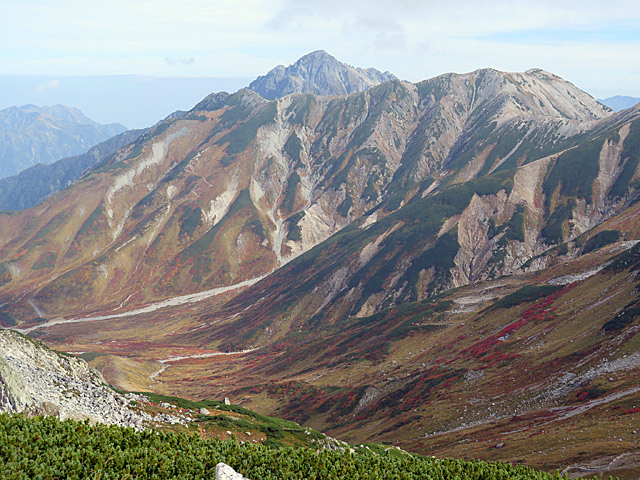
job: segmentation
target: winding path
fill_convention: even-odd
[[[250,353],[259,349],[257,348],[252,348],[239,351],[229,352],[214,352],[182,356],[169,357],[164,359],[158,360],[158,363],[162,364],[161,368],[156,371],[149,376],[149,379],[155,382],[160,382],[155,378],[168,369],[170,363],[177,362],[188,359],[195,359],[208,358],[218,356],[237,355]]]

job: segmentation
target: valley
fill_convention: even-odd
[[[521,463],[546,471],[564,470],[572,476],[615,475],[632,480],[640,471],[637,449],[640,427],[640,278],[640,106],[615,113],[559,76],[536,68],[518,74],[485,69],[411,83],[368,72],[356,93],[325,90],[338,81],[324,80],[319,96],[297,87],[312,81],[303,77],[313,60],[321,72],[347,67],[320,54],[302,60],[280,97],[272,92],[264,98],[250,89],[210,95],[188,112],[164,120],[106,158],[65,189],[27,210],[0,213],[0,324],[87,360],[116,388],[203,400],[224,398],[264,415],[278,416],[351,443],[380,442],[424,455]]]

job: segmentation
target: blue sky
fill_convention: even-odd
[[[377,0],[244,0],[100,0],[23,0],[19,2],[2,2],[0,13],[0,75],[27,75],[41,80],[28,94],[5,90],[0,98],[0,109],[10,104],[56,102],[56,91],[63,92],[70,76],[188,77],[237,79],[226,85],[235,86],[264,73],[277,64],[289,64],[308,52],[322,48],[341,60],[356,66],[371,66],[392,72],[404,80],[417,81],[450,71],[465,72],[485,67],[517,72],[538,66],[561,76],[599,98],[620,94],[640,97],[640,1],[527,1],[397,0],[393,2]],[[196,89],[193,85],[175,88],[192,88],[193,96],[176,93],[176,108],[190,108],[208,88],[206,83]],[[136,103],[136,91],[129,89],[129,93],[114,90],[113,95],[131,96],[118,100]],[[128,121],[98,113],[99,121]],[[156,104],[172,92],[158,89]],[[116,104],[102,99],[103,107]],[[211,79],[211,92],[218,87]],[[137,109],[150,108],[141,102]],[[69,104],[68,87],[64,101]]]

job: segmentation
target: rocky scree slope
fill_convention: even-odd
[[[268,102],[250,90],[209,96],[186,115],[164,121],[130,145],[115,153],[76,184],[31,210],[12,215],[0,214],[0,219],[7,228],[0,232],[0,297],[6,303],[0,320],[6,325],[69,314],[81,306],[84,311],[130,307],[175,296],[237,285],[266,275],[377,208],[367,221],[372,224],[418,196],[434,195],[448,184],[459,183],[493,172],[498,173],[568,147],[611,112],[566,81],[538,69],[516,75],[488,69],[461,75],[449,74],[413,85],[395,80],[350,96],[328,97],[299,94]],[[517,197],[512,197],[500,215],[512,216]],[[453,207],[460,214],[464,205]]]
[[[279,65],[264,75],[251,82],[248,88],[270,101],[294,93],[305,93],[317,95],[342,95],[360,92],[390,80],[397,79],[394,75],[388,72],[383,73],[373,68],[366,68],[354,67],[339,61],[324,51],[320,50],[308,54],[302,57],[293,64],[288,66]]]
[[[53,351],[37,341],[10,330],[0,329],[0,411],[12,413],[24,413],[30,415],[54,415],[62,419],[88,420],[95,422],[140,428],[153,422],[184,423],[183,419],[166,414],[154,418],[143,412],[138,412],[129,405],[132,400],[138,399],[137,395],[121,395],[108,386],[101,374],[79,358]]]
[[[10,176],[39,163],[49,164],[63,158],[84,153],[91,147],[126,130],[125,126],[118,124],[101,125],[88,118],[75,108],[59,105],[44,107],[27,105],[20,107],[10,107],[0,111],[0,178]]]

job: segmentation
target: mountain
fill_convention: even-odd
[[[84,153],[91,147],[126,130],[125,126],[118,124],[101,125],[84,116],[78,109],[61,105],[42,107],[30,105],[19,107],[10,107],[0,111],[0,178],[10,176],[39,163],[49,164],[63,158]]]
[[[631,97],[627,96],[621,96],[617,95],[619,96],[610,97],[599,101],[603,104],[611,108],[612,110],[617,111],[623,110],[632,107],[640,102],[640,98]]]
[[[80,155],[59,160],[50,165],[38,164],[22,171],[17,175],[0,179],[0,210],[21,210],[34,206],[47,196],[60,190],[71,184],[87,171],[113,153],[135,140],[148,130],[128,130],[113,137],[91,148],[87,152]]]
[[[250,90],[212,94],[182,116],[163,121],[69,187],[29,210],[0,214],[0,321],[64,350],[88,352],[107,377],[118,386],[200,398],[224,396],[262,412],[278,414],[353,441],[386,441],[420,452],[522,462],[548,470],[588,468],[635,479],[633,418],[637,412],[638,250],[640,235],[640,106],[615,113],[567,81],[539,68],[513,74],[486,68],[466,74],[447,74],[415,84],[391,80],[362,92],[340,96],[293,94],[270,101]]]
[[[435,192],[449,183],[458,183],[492,172],[500,172],[563,149],[610,112],[569,83],[544,71],[510,74],[488,69],[461,75],[450,74],[414,85],[394,80],[360,93],[339,97],[299,94],[268,102],[250,90],[210,96],[183,117],[162,122],[73,185],[32,210],[17,214],[0,214],[0,220],[9,227],[0,233],[4,274],[2,298],[18,295],[29,285],[41,285],[29,295],[35,303],[45,305],[45,317],[106,308],[121,308],[219,288],[232,290],[265,275],[324,240],[376,207],[380,218],[417,196]],[[542,252],[537,237],[528,240],[529,254]],[[41,317],[26,303],[27,311],[17,315],[23,319]]]
[[[355,93],[363,91],[392,79],[397,79],[394,75],[388,72],[383,73],[373,68],[367,68],[353,67],[339,61],[323,50],[318,50],[304,56],[291,65],[287,66],[279,65],[264,75],[251,82],[248,88],[270,101],[293,93],[307,93],[317,95],[341,95]]]

